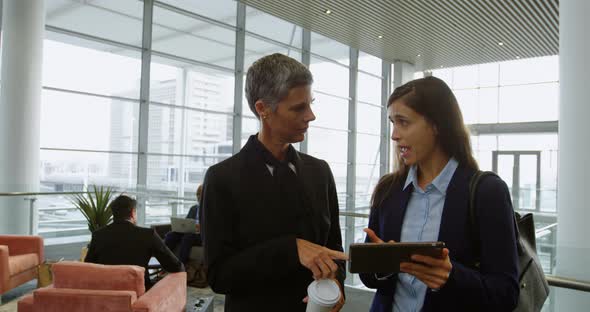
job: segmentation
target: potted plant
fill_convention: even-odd
[[[88,227],[91,233],[109,224],[112,220],[112,212],[110,208],[110,204],[113,194],[113,190],[109,187],[102,187],[104,186],[97,187],[93,185],[93,192],[89,191],[83,194],[75,194],[73,197],[72,202],[75,206],[84,216],[88,222]]]
[[[74,205],[84,216],[88,222],[88,227],[91,233],[109,224],[112,220],[112,213],[110,206],[113,194],[113,190],[109,187],[102,187],[104,186],[97,187],[93,185],[93,193],[89,189],[86,193],[80,194],[75,194],[71,200]],[[83,247],[81,253],[80,260],[83,262],[89,247]]]

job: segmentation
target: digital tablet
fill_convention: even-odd
[[[402,242],[400,243],[361,243],[351,244],[349,250],[349,271],[352,273],[395,273],[399,272],[400,262],[412,262],[411,256],[416,254],[429,256],[437,258],[442,257],[442,251],[445,246],[444,242]]]

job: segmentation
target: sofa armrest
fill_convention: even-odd
[[[9,247],[5,245],[0,245],[0,294],[1,294],[8,290],[7,288],[9,283],[10,276],[8,263],[9,255]]]
[[[78,311],[93,312],[116,311],[132,311],[132,306],[137,298],[135,292],[131,291],[95,290],[60,288],[42,288],[35,291],[33,295],[35,307],[43,307],[44,312]]]
[[[133,311],[136,312],[179,312],[185,310],[187,299],[187,277],[186,272],[179,272],[177,273],[171,273],[157,283],[147,292],[142,296],[133,304]]]
[[[0,235],[0,245],[6,245],[10,248],[10,253],[12,256],[33,253],[37,254],[39,258],[39,263],[43,263],[44,259],[44,251],[43,238],[40,236],[32,236],[10,235]]]

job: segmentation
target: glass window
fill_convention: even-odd
[[[265,41],[251,36],[247,35],[245,39],[245,43],[246,47],[244,58],[244,68],[246,72],[252,64],[257,60],[267,55],[275,53],[280,53],[288,56],[300,62],[301,62],[301,52],[293,48],[288,48]]]
[[[498,123],[498,88],[496,87],[494,88],[483,88],[479,89],[479,101],[478,105],[479,115],[479,119],[475,122],[480,123]]]
[[[371,196],[376,185],[380,177],[380,166],[378,162],[369,165],[367,164],[356,164],[356,183],[355,210],[360,209],[366,209],[370,206],[370,202]],[[366,228],[367,222],[366,218],[363,223]]]
[[[112,40],[141,47],[142,35],[143,1],[137,1],[104,0],[96,1],[54,0],[48,0],[46,3],[46,24],[52,26],[106,39]]]
[[[314,77],[314,89],[331,94],[348,98],[349,94],[349,69],[345,67],[329,62],[320,60],[320,59],[312,57],[311,62],[310,69]]]
[[[454,76],[453,84],[454,82],[453,88],[457,89],[461,89],[474,88],[478,86],[478,66],[466,66],[454,68]]]
[[[485,64],[478,65],[479,69],[479,87],[494,87],[498,86],[499,82],[499,63],[489,63]]]
[[[218,65],[232,69],[234,68],[235,54],[235,30],[231,30],[158,7],[154,7],[154,21],[152,37],[152,50],[186,58],[210,64]]]
[[[472,124],[478,122],[478,89],[464,89],[454,91],[457,100],[461,110],[465,124]]]
[[[378,135],[380,135],[381,127],[381,115],[386,113],[380,107],[366,104],[358,103],[357,110],[357,132],[368,133]]]
[[[378,78],[359,72],[358,75],[358,83],[357,94],[358,100],[364,102],[373,104],[378,105],[381,103],[381,86],[382,80]]]
[[[443,80],[450,88],[453,88],[453,73],[452,69],[438,69],[432,71],[432,76],[434,76],[438,78]]]
[[[236,2],[232,0],[200,1],[188,0],[158,0],[161,2],[204,16],[227,24],[234,25],[236,24],[236,12],[237,14]]]
[[[148,149],[149,153],[168,154],[197,155],[212,155],[223,154],[226,146],[232,146],[232,133],[233,119],[231,115],[188,110],[162,105],[150,105],[148,136]],[[231,156],[231,147],[229,153]],[[183,129],[185,132],[183,136]]]
[[[481,136],[472,136],[471,139],[472,149],[481,171],[482,170],[492,171],[492,152],[497,150],[497,136],[493,135],[483,135]]]
[[[323,36],[313,32],[311,34],[311,46],[310,48],[312,53],[331,59],[343,64],[349,65],[350,51],[349,47],[332,39]]]
[[[40,190],[48,192],[80,191],[90,185],[105,185],[116,186],[122,188],[135,188],[137,180],[137,154],[117,154],[93,152],[57,151],[41,149],[40,154]]]
[[[137,152],[138,108],[139,104],[135,102],[127,102],[111,99],[55,91],[43,90],[42,95],[41,116],[41,134],[40,143],[42,147],[51,148],[78,149],[133,152]]]
[[[253,135],[259,132],[260,127],[260,123],[258,119],[252,118],[243,118],[242,121],[242,145],[243,147],[251,135]]]
[[[551,56],[547,57],[543,57],[519,60],[500,63],[500,85],[508,85],[543,82],[554,82],[559,80],[558,60],[558,56]]]
[[[198,185],[203,183],[204,175],[209,167],[231,156],[231,147],[228,154],[224,144],[217,144],[215,151],[217,154],[210,153],[205,155],[185,156],[157,155],[148,155],[148,168],[147,177],[148,189],[170,192],[176,197],[178,191],[193,195]]]
[[[558,120],[559,83],[546,83],[544,84],[509,86],[500,88],[499,117],[500,122],[514,122],[537,121],[541,121]]]
[[[92,44],[85,40],[78,39],[68,43],[51,40],[44,40],[43,59],[43,86],[114,96],[133,98],[139,98],[139,92],[141,69],[141,53],[134,51],[124,50],[101,44]],[[47,32],[48,36],[52,36],[50,32]]]
[[[372,74],[380,76],[382,75],[382,60],[379,58],[361,51],[359,51],[358,64],[359,69]]]
[[[357,134],[356,141],[357,146],[356,156],[356,160],[357,164],[364,164],[373,165],[379,163],[380,151],[380,136],[376,135],[362,134]]]
[[[346,164],[347,160],[348,133],[344,131],[322,129],[311,126],[308,131],[309,135],[308,151],[310,155],[325,160],[330,163],[337,163]]]
[[[346,191],[347,169],[347,164],[348,134],[347,132],[315,128],[311,126],[308,131],[308,154],[328,162],[332,171],[335,181],[338,195],[339,207],[341,210],[346,209]]]
[[[251,7],[247,7],[246,12],[246,30],[291,46],[301,48],[302,40],[302,29],[298,26],[271,15],[263,12]]]
[[[151,73],[150,77],[151,81],[150,100],[156,102],[170,104],[214,111],[227,112],[233,112],[234,91],[234,74],[227,72],[218,71],[202,67],[175,62],[165,58],[158,57],[154,57],[151,66]]]
[[[347,130],[348,128],[348,109],[349,101],[331,96],[330,96],[315,92],[314,96],[315,100],[311,107],[317,119],[309,124],[312,126],[320,126],[334,129]]]

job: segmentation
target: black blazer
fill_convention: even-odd
[[[148,275],[148,262],[152,256],[156,257],[159,262],[167,272],[179,272],[184,270],[183,265],[167,247],[153,229],[139,227],[127,221],[114,221],[113,223],[94,232],[85,261],[93,263],[109,265],[136,265],[145,268],[145,275],[144,279],[147,290],[152,285]]]
[[[208,281],[214,292],[225,294],[225,311],[304,311],[306,307],[302,300],[307,294],[307,287],[313,280],[311,271],[300,265],[296,245],[296,233],[292,230],[294,221],[293,212],[283,208],[280,199],[268,190],[272,188],[273,178],[262,159],[249,141],[239,153],[228,159],[209,168],[204,181],[202,205],[199,210],[206,262],[208,269]],[[331,170],[326,162],[302,153],[297,153],[295,163],[297,177],[303,184],[312,215],[309,226],[313,228],[314,237],[310,241],[342,252],[342,246],[337,194]],[[344,263],[338,262],[340,267],[338,279],[343,286],[345,272]]]
[[[479,227],[479,238],[481,243],[480,250],[474,250],[472,232],[468,222],[468,189],[470,179],[474,172],[459,165],[450,181],[445,200],[438,239],[446,243],[453,268],[446,284],[438,291],[427,290],[423,311],[512,311],[516,305],[519,296],[517,252],[512,205],[507,186],[501,179],[495,176],[489,176],[481,180],[476,196],[476,211]],[[404,190],[399,186],[393,190],[391,195],[379,206],[371,210],[369,226],[384,241],[400,241],[401,229],[405,213],[413,188],[411,186]],[[361,279],[367,287],[377,289],[370,312],[388,312],[393,310],[393,301],[397,280],[395,275],[386,280],[377,280],[374,274],[360,274]],[[479,271],[473,268],[479,254],[481,258]]]

